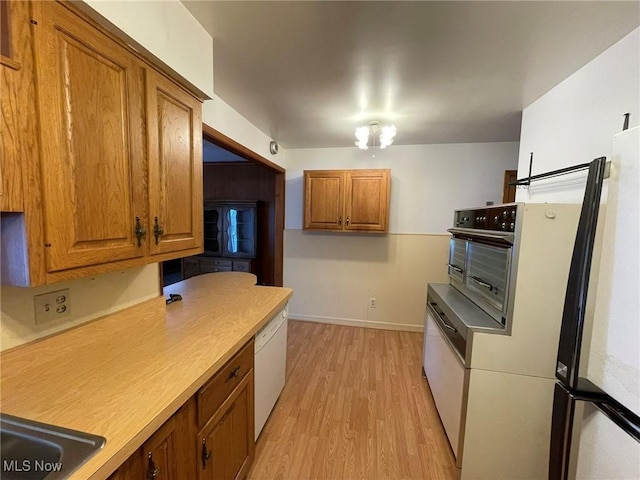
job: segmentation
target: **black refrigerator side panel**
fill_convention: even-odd
[[[585,192],[568,279],[560,334],[556,370],[556,377],[565,384],[573,388],[577,387],[581,345],[587,299],[589,278],[594,247],[602,187],[605,175],[606,158],[602,157],[592,161],[590,165]]]
[[[554,391],[552,420],[550,446],[549,469],[549,480],[564,480],[568,478],[569,470],[571,447],[571,443],[575,410],[575,401],[567,390],[561,384],[556,383]]]

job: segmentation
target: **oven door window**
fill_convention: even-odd
[[[453,279],[458,280],[461,284],[463,281],[466,255],[467,241],[459,238],[452,238],[450,241],[450,247],[448,269],[449,276]]]
[[[471,291],[479,295],[490,304],[504,313],[507,292],[508,280],[511,252],[511,248],[502,248],[469,241],[467,249],[467,268],[465,285]]]

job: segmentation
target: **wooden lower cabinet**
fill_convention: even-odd
[[[201,449],[200,456],[201,463],[198,476],[198,480],[243,480],[247,475],[253,459],[255,446],[252,434],[254,429],[253,414],[254,409],[253,376],[252,369],[240,383],[197,436]]]
[[[243,347],[191,398],[166,422],[123,464],[107,480],[214,480],[240,480],[246,477],[253,461],[255,448],[254,435],[254,385],[253,362],[254,342],[253,338]]]

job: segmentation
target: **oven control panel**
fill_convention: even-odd
[[[513,232],[515,228],[518,205],[508,204],[510,205],[493,206],[467,210],[456,210],[454,216],[454,226],[458,228],[466,228],[488,230]]]

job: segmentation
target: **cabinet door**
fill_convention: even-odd
[[[137,451],[133,455],[110,476],[107,480],[141,480],[146,478],[146,472],[143,464],[141,452]]]
[[[177,473],[177,444],[175,418],[172,417],[158,430],[153,435],[142,447],[142,451],[145,467],[145,478],[152,478],[156,480],[169,480],[173,479],[178,480]]]
[[[135,234],[135,220],[138,215],[144,224],[146,216],[145,163],[143,137],[143,70],[136,58],[116,43],[83,21],[57,2],[34,2],[34,30],[38,110],[40,125],[41,164],[47,263],[48,272],[139,257],[145,254],[146,245],[137,241]]]
[[[305,189],[304,194],[304,229],[318,229],[339,230],[343,229],[343,211],[344,181],[345,177],[344,172],[338,171],[304,171],[304,178]]]
[[[346,172],[345,209],[345,229],[351,231],[385,232],[388,228],[388,219],[390,184],[390,170],[355,170]]]
[[[256,206],[241,206],[231,205],[223,207],[224,225],[224,232],[223,255],[229,257],[255,258],[256,248]]]
[[[202,169],[202,136],[201,103],[168,79],[148,69],[147,74],[147,112],[149,164],[149,198],[150,250],[153,255],[197,248],[202,250],[203,240],[202,230],[203,222]]]
[[[251,370],[211,419],[197,437],[200,450],[199,480],[229,480],[242,479],[247,475],[253,459],[255,447],[253,432],[254,428],[254,413],[253,370]]]
[[[222,255],[222,237],[223,230],[222,211],[222,207],[205,206],[204,211],[204,226],[203,235],[204,245],[203,247],[205,252],[210,255]]]

